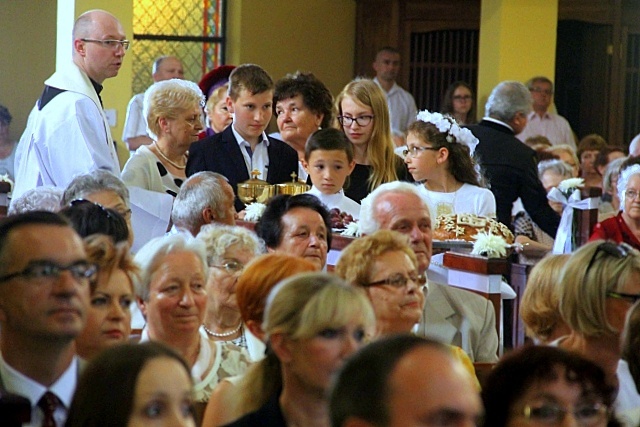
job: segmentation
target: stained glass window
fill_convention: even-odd
[[[152,65],[157,57],[170,55],[175,56],[183,62],[185,78],[198,83],[203,74],[224,63],[226,0],[134,0],[133,27],[134,34],[130,54],[133,58],[133,76],[132,87],[133,93],[144,92],[153,82],[152,75]]]

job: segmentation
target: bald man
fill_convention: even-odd
[[[103,82],[107,79],[117,76],[129,45],[122,26],[116,17],[104,10],[92,10],[82,14],[76,21],[73,28],[72,62],[62,66],[46,81],[44,91],[31,112],[16,153],[15,170],[16,185],[13,190],[13,201],[26,191],[43,185],[65,188],[76,175],[85,174],[100,169],[108,171],[119,176],[120,169],[114,144],[100,96]]]
[[[375,341],[362,349],[347,361],[334,384],[330,399],[331,427],[396,427],[419,426],[476,426],[482,413],[482,404],[474,380],[459,360],[454,357],[449,348],[438,342],[410,335],[395,335]]]
[[[132,152],[142,145],[148,145],[152,143],[152,140],[147,133],[147,126],[146,119],[143,115],[143,109],[144,93],[134,95],[128,105],[122,138]],[[175,78],[184,79],[184,74],[183,65],[179,59],[173,56],[163,56],[155,60],[152,69],[152,75],[154,82],[158,82]]]

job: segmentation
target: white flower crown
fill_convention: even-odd
[[[447,134],[446,139],[449,143],[460,143],[466,145],[470,150],[471,157],[472,156],[479,141],[472,133],[470,130],[460,127],[453,117],[436,112],[430,112],[427,110],[422,110],[417,115],[417,120],[433,124],[441,132]]]

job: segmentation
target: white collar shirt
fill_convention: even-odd
[[[268,176],[269,161],[268,152],[269,140],[265,133],[263,132],[260,140],[253,151],[252,155],[249,155],[247,148],[251,149],[250,143],[243,138],[236,130],[233,123],[232,125],[232,131],[242,153],[248,173],[250,177],[253,170],[257,170],[261,173],[258,178],[266,181]]]
[[[45,392],[50,391],[58,397],[64,406],[56,409],[54,416],[57,425],[61,426],[65,423],[67,415],[77,383],[78,371],[78,358],[76,355],[69,366],[57,380],[48,388],[42,385],[21,373],[6,363],[0,354],[0,374],[6,390],[12,393],[20,395],[29,399],[31,403],[31,422],[23,425],[29,427],[42,426],[44,415],[41,409],[36,405]]]

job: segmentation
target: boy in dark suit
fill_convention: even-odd
[[[210,171],[220,173],[227,178],[236,195],[235,207],[238,212],[244,209],[244,205],[237,197],[237,184],[249,180],[251,171],[256,170],[260,173],[259,178],[265,180],[271,184],[283,183],[291,180],[291,174],[298,171],[298,157],[295,150],[282,141],[269,137],[264,132],[272,116],[274,84],[269,75],[259,66],[252,64],[243,64],[236,68],[229,77],[229,90],[227,100],[227,107],[234,116],[232,124],[220,133],[203,139],[192,144],[186,170],[187,176],[202,171]]]

